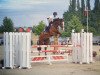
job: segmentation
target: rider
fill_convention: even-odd
[[[47,32],[49,32],[50,27],[52,26],[52,22],[53,20],[51,16],[47,18],[49,24],[50,25],[46,27],[45,30]]]
[[[58,12],[53,12],[54,18],[51,16],[50,16],[46,19],[48,20],[49,26],[46,26],[45,29],[46,32],[49,32],[49,30],[52,25],[53,20],[57,18],[58,18],[57,13]]]

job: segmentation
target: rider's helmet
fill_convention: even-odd
[[[57,12],[53,12],[54,19],[57,18]]]

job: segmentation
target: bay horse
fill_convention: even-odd
[[[59,32],[59,27],[63,28],[61,29],[64,30],[64,20],[59,18],[55,18],[57,19],[53,19],[52,23],[51,21],[49,25],[50,26],[48,30],[49,31],[45,31],[40,34],[39,39],[37,44],[40,45],[50,45],[50,37],[52,36],[56,36],[61,35],[60,30]],[[40,52],[41,48],[39,46],[38,49],[39,53]],[[46,51],[45,53],[46,56]],[[46,46],[45,49],[46,50]],[[39,55],[40,55],[41,54],[39,54]]]

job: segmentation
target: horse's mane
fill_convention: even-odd
[[[54,19],[53,18],[53,22],[58,21],[60,19],[58,18]]]
[[[55,18],[57,19],[53,19],[53,22],[60,21],[64,21],[64,20],[60,18]]]

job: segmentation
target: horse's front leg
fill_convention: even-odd
[[[61,34],[58,30],[57,35],[58,38]]]
[[[47,47],[45,47],[45,55],[47,55],[47,51],[46,53]]]

